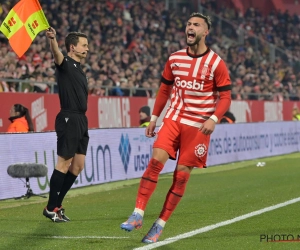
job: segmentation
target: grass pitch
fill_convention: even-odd
[[[41,214],[47,200],[39,197],[32,197],[27,200],[16,200],[12,199],[0,201],[0,249],[10,250],[17,249],[27,250],[40,249],[58,250],[91,249],[145,249],[154,247],[158,249],[192,249],[231,249],[300,249],[300,241],[296,240],[300,232],[298,217],[300,202],[292,204],[208,231],[180,239],[183,234],[222,222],[296,198],[300,197],[300,153],[212,167],[207,169],[195,169],[192,174],[183,199],[166,225],[160,239],[164,245],[156,247],[152,245],[146,245],[140,242],[159,214],[168,190],[172,181],[172,174],[161,175],[156,190],[151,198],[145,214],[143,227],[130,233],[121,230],[120,225],[131,213],[134,207],[139,179],[106,184],[83,188],[72,189],[68,194],[63,205],[71,222],[66,223],[53,223]],[[256,167],[258,161],[267,162],[264,167]],[[276,240],[290,239],[286,241],[271,242],[271,237]],[[170,237],[175,237],[176,242],[167,242]],[[262,238],[267,236],[269,240]],[[295,241],[291,241],[293,235]]]

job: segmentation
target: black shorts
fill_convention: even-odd
[[[74,157],[75,153],[82,154],[86,155],[89,139],[88,130],[88,124],[87,117],[83,114],[66,111],[60,111],[56,117],[55,124],[55,128],[57,136],[57,155],[65,158],[69,158]]]

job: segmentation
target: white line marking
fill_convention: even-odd
[[[44,238],[60,239],[125,239],[130,237],[118,237],[110,236],[112,237],[108,236],[77,236],[79,237],[75,236],[74,237],[72,236],[49,236]]]
[[[134,250],[147,250],[156,248],[165,245],[170,244],[183,239],[199,234],[210,231],[214,229],[247,219],[251,217],[265,213],[288,205],[293,204],[300,201],[300,197],[298,197],[279,204],[268,207],[243,215],[236,217],[232,219],[211,225],[186,233],[178,235],[174,237],[168,238],[162,241],[155,243],[146,246],[133,249]]]

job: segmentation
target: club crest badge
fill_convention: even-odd
[[[201,74],[201,78],[202,80],[206,78],[204,77],[209,73],[209,69],[207,64],[205,64],[202,69]]]
[[[200,144],[196,146],[195,149],[195,155],[199,158],[200,158],[206,155],[207,151],[207,149],[206,145],[202,144]]]

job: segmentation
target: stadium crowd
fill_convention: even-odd
[[[106,96],[140,96],[155,97],[160,83],[161,74],[166,60],[171,53],[186,46],[184,30],[187,17],[193,11],[188,3],[175,10],[166,10],[164,1],[146,0],[109,0],[105,1],[53,0],[43,0],[41,4],[50,25],[57,29],[59,46],[64,47],[64,38],[69,31],[78,31],[86,33],[89,38],[89,54],[86,60],[82,65],[89,78],[89,91],[90,95]],[[299,45],[300,23],[299,17],[277,11],[273,11],[266,16],[262,15],[258,9],[250,8],[243,16],[239,11],[220,4],[216,4],[217,0],[202,0],[201,3],[204,8],[204,14],[215,13],[219,15],[220,20],[226,20],[221,27],[213,15],[213,27],[207,41],[208,45],[222,57],[228,65],[233,87],[233,99],[272,100],[300,100],[300,73],[299,68],[300,49]],[[22,58],[17,57],[8,44],[8,40],[1,34],[0,39],[0,78],[11,79],[27,79],[33,82],[22,84],[22,92],[49,92],[49,86],[41,82],[55,82],[55,73],[52,57],[45,36],[41,33],[34,41],[30,48]],[[18,82],[0,81],[0,92],[13,92],[18,91]],[[0,4],[0,20],[4,20],[9,11],[17,1],[11,0]],[[268,44],[273,44],[277,47],[274,60],[269,59],[272,47]],[[240,38],[244,39],[242,45],[237,42]],[[58,88],[53,88],[56,93]]]

